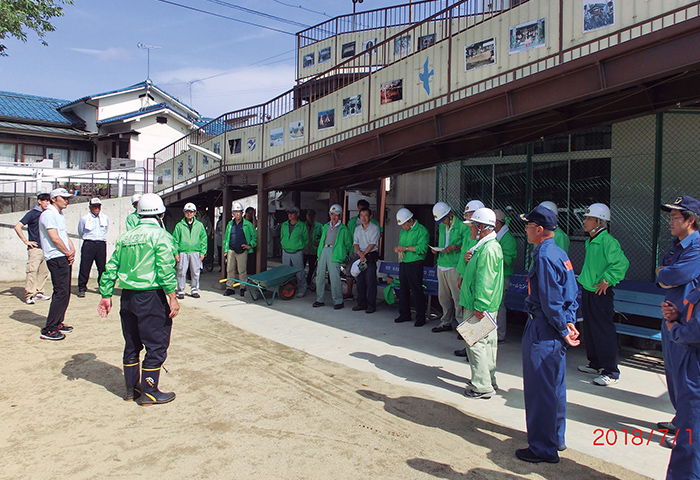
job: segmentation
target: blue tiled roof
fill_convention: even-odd
[[[160,93],[178,103],[198,114],[194,109],[166,92],[149,80],[147,80],[130,86],[83,97],[71,102],[67,102],[61,107],[64,109],[73,105],[90,99],[129,91],[144,88],[148,85],[152,88],[156,88]]]
[[[163,102],[158,104],[152,105],[139,109],[138,111],[132,112],[114,117],[108,118],[97,123],[101,126],[110,123],[118,122],[126,120],[150,113],[163,110],[167,110],[177,115],[186,120],[191,121],[175,110]]]
[[[58,111],[58,108],[68,102],[66,100],[0,91],[0,117],[22,120],[28,120],[73,126],[80,126],[85,124],[78,116],[70,113],[64,114]]]
[[[233,128],[222,121],[218,121],[214,122],[215,119],[209,118],[203,118],[194,122],[198,127],[202,128],[203,133],[210,135],[219,135],[227,131],[235,130]]]

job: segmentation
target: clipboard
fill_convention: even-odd
[[[480,320],[473,314],[461,323],[456,328],[458,332],[470,347],[498,328],[496,322],[489,312],[485,312],[485,316]]]

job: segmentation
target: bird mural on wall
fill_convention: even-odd
[[[423,72],[419,73],[418,77],[423,83],[423,87],[428,95],[430,95],[430,82],[429,84],[430,77],[434,75],[434,70],[432,69],[429,70],[429,57],[427,57],[423,66]]]

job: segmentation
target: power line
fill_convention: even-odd
[[[309,28],[309,26],[304,23],[295,22],[294,20],[289,20],[285,18],[275,16],[261,11],[243,7],[236,5],[232,3],[225,2],[222,0],[203,0],[206,2],[212,3],[244,12],[248,13],[252,15],[256,15],[280,22],[285,23],[296,26],[296,27]]]
[[[189,6],[184,5],[170,1],[166,0],[155,0],[159,2],[164,3],[194,11],[229,20],[253,26],[296,37],[296,33],[289,32],[266,26],[234,18]]]
[[[303,5],[294,5],[285,3],[279,0],[272,0],[276,3],[286,6],[294,8],[298,8],[309,12],[325,16],[329,18],[333,18],[332,16],[327,14],[328,13],[316,11],[302,6]]]

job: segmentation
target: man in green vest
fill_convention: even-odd
[[[173,234],[176,255],[175,259],[177,263],[177,299],[184,299],[187,273],[190,269],[191,283],[190,293],[193,298],[199,298],[199,282],[203,259],[206,255],[208,246],[208,237],[203,223],[195,218],[196,206],[192,203],[187,203],[184,207],[184,218],[176,224]]]
[[[422,287],[423,269],[423,262],[428,251],[429,235],[427,228],[416,221],[411,211],[402,207],[396,214],[397,222],[401,228],[398,245],[393,249],[399,255],[399,279],[400,283],[399,298],[399,309],[400,315],[394,321],[398,323],[411,321],[411,296],[414,300],[416,311],[415,327],[420,327],[426,324],[426,308],[425,295]]]
[[[570,238],[560,226],[554,230],[554,243],[558,246],[568,254],[569,249],[570,245]],[[539,205],[543,206],[551,211],[558,217],[558,207],[554,202],[550,201],[544,201]]]
[[[243,217],[243,206],[241,202],[234,202],[232,205],[232,220],[227,224],[224,237],[222,239],[222,249],[224,258],[227,260],[227,286],[223,296],[235,295],[235,289],[233,286],[236,280],[247,281],[248,275],[247,265],[249,252],[257,245],[257,233],[253,224]],[[240,295],[245,296],[246,287],[240,283]]]
[[[282,264],[302,268],[296,275],[297,283],[297,298],[305,296],[307,288],[303,257],[303,251],[308,243],[308,230],[304,223],[299,222],[299,215],[300,211],[297,206],[290,206],[287,210],[288,220],[283,223],[280,229],[280,233],[282,252]]]
[[[460,291],[458,286],[460,276],[456,269],[459,259],[464,236],[470,234],[462,221],[453,214],[450,207],[445,202],[437,202],[433,208],[433,216],[438,226],[439,231],[437,247],[442,250],[431,249],[437,256],[438,297],[443,313],[440,325],[432,328],[433,334],[453,330],[452,322],[462,318],[462,308],[459,303]]]
[[[496,321],[503,294],[503,253],[495,232],[496,216],[492,209],[482,208],[475,211],[471,219],[470,231],[472,239],[478,240],[476,244],[465,253],[466,267],[461,286],[460,304],[464,307],[464,320],[473,315],[480,321],[488,314]],[[496,378],[497,334],[495,329],[471,346],[466,346],[468,358],[472,372],[472,377],[464,393],[466,397],[488,399],[494,395],[497,388]]]
[[[335,310],[344,309],[342,286],[340,276],[340,266],[347,256],[353,245],[353,239],[346,225],[342,224],[341,219],[343,208],[338,204],[333,204],[329,210],[330,222],[324,225],[317,253],[318,261],[316,279],[316,300],[312,307],[320,307],[325,305],[324,299],[325,295],[325,278],[327,270],[331,286],[331,292]]]
[[[514,263],[517,253],[517,242],[515,238],[506,223],[506,214],[501,210],[496,209],[494,212],[496,216],[496,226],[494,230],[497,235],[497,239],[501,246],[503,254],[504,297],[510,285],[510,277],[514,270]],[[505,343],[506,331],[506,310],[505,303],[502,301],[498,311],[498,343]]]
[[[131,201],[134,211],[129,214],[126,219],[125,224],[127,231],[132,229],[140,222],[140,218],[137,212],[138,204],[143,194],[138,193],[131,196]]]
[[[611,217],[609,208],[600,202],[590,206],[584,215],[583,226],[584,232],[590,235],[585,244],[586,253],[582,270],[577,280],[582,286],[581,306],[584,320],[583,326],[588,365],[579,365],[578,370],[584,373],[599,375],[591,382],[595,385],[608,386],[619,382],[617,331],[614,324],[613,287],[623,280],[629,267],[629,262],[625,256],[618,241],[608,232],[608,223]]]

